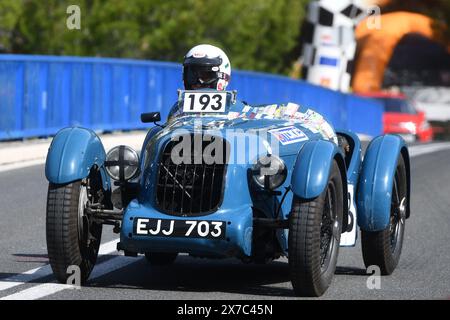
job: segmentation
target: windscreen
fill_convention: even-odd
[[[408,100],[402,99],[384,98],[380,99],[383,101],[384,105],[385,112],[402,113],[412,114],[416,114],[417,113],[415,109],[411,103]]]

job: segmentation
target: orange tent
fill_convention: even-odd
[[[392,56],[394,49],[399,42],[405,35],[413,33],[419,34],[427,38],[440,42],[441,38],[439,32],[436,32],[436,27],[434,21],[429,17],[419,14],[407,12],[395,12],[381,15],[381,28],[375,29],[368,19],[374,19],[374,17],[370,17],[362,21],[358,26],[356,30],[356,37],[358,45],[358,55],[352,82],[353,91],[359,93],[375,91],[380,91],[382,84],[385,70]]]

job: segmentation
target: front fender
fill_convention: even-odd
[[[60,130],[53,139],[48,151],[45,168],[46,177],[49,182],[57,184],[64,184],[85,178],[89,175],[91,168],[95,165],[102,168],[106,157],[104,148],[98,136],[92,131],[88,129],[77,127],[70,127]],[[104,184],[108,184],[108,178],[102,169],[102,179]]]
[[[335,157],[337,158],[341,169],[343,162],[342,156],[339,152],[337,147],[333,142],[322,140],[310,141],[305,144],[299,152],[293,169],[291,180],[291,188],[294,194],[299,197],[305,199],[311,199],[319,196],[324,191],[327,184],[332,164]],[[341,172],[343,175],[343,181],[346,181],[345,167]]]
[[[357,196],[357,204],[358,224],[362,230],[369,231],[381,231],[388,227],[389,223],[393,182],[398,159],[400,154],[404,157],[407,173],[407,180],[408,199],[406,216],[409,216],[410,181],[409,162],[408,150],[404,141],[400,136],[394,135],[385,135],[374,138],[369,145],[365,154],[361,173],[359,178],[359,182]]]

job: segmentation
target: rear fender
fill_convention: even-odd
[[[406,166],[407,184],[407,200],[406,217],[410,216],[410,166],[408,150],[404,140],[400,136],[394,135],[385,135],[374,138],[369,145],[365,154],[359,181],[357,196],[357,204],[358,224],[362,230],[371,232],[384,230],[388,227],[389,223],[393,182],[397,165],[399,154],[403,157]]]

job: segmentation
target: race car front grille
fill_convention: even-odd
[[[158,209],[170,215],[185,216],[197,216],[209,214],[217,210],[221,203],[223,197],[224,179],[226,172],[226,164],[228,160],[229,148],[229,144],[223,139],[217,136],[195,135],[184,135],[177,141],[171,140],[166,144],[160,157],[158,170],[156,192],[156,202]],[[191,151],[176,146],[183,141],[189,141],[184,145],[191,146]],[[208,155],[213,156],[205,161],[204,155]],[[179,158],[175,159],[175,157],[181,156],[183,160],[180,164]],[[222,147],[221,152],[217,150],[220,145]]]

